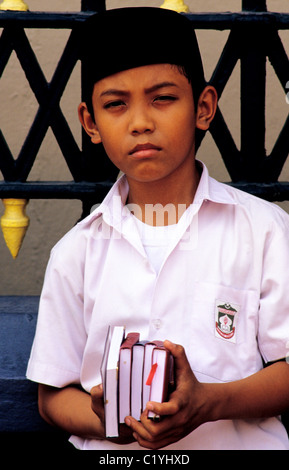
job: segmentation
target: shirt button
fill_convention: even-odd
[[[159,319],[153,319],[152,321],[153,327],[157,330],[161,328],[162,326],[162,321]]]

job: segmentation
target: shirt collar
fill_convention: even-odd
[[[209,176],[208,170],[205,164],[198,160],[196,162],[202,172],[200,180],[195,196],[193,203],[198,204],[202,204],[203,201],[208,200],[215,203],[224,204],[237,204],[231,187],[225,184],[220,182]]]
[[[100,204],[93,206],[91,214],[81,221],[80,220],[79,224],[84,225],[91,224],[95,220],[102,216],[106,222],[110,223],[114,220],[114,224],[120,222],[124,214],[126,215],[126,209],[125,205],[127,198],[129,189],[127,179],[123,174],[114,184],[106,196]]]
[[[101,216],[110,225],[112,225],[117,228],[121,226],[123,219],[128,217],[130,213],[125,204],[127,199],[129,188],[127,180],[125,175],[122,175],[116,182],[106,196],[101,204],[87,217],[82,221],[78,223],[83,224],[89,224]],[[208,170],[205,164],[199,160],[196,161],[201,171],[201,176],[194,199],[193,204],[200,205],[205,200],[221,204],[237,204],[231,187],[217,181],[213,178],[209,176]]]

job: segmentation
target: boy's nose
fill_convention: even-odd
[[[129,127],[129,132],[134,135],[137,135],[145,133],[151,133],[155,130],[155,125],[153,120],[149,114],[148,112],[143,109],[138,108],[138,109],[132,112],[131,113]]]

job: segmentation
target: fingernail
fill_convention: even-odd
[[[132,425],[131,424],[131,420],[129,418],[125,418],[125,424],[128,426]]]

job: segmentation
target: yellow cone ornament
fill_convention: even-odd
[[[25,210],[28,201],[24,199],[2,199],[5,209],[4,215],[1,218],[1,226],[5,241],[9,249],[11,254],[14,259],[17,257],[27,230],[29,223],[29,217],[26,215]]]
[[[17,257],[29,224],[29,218],[25,213],[25,209],[28,201],[24,199],[3,199],[3,203],[5,208],[5,212],[1,219],[1,226],[5,241],[14,259]],[[29,9],[28,5],[22,0],[4,0],[0,5],[0,11],[28,11]]]
[[[159,7],[161,8],[168,9],[175,11],[179,13],[189,13],[189,7],[185,4],[183,0],[165,0],[163,4]]]
[[[29,8],[27,4],[22,0],[4,0],[0,5],[0,10],[22,11],[28,11]]]

